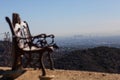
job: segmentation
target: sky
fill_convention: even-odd
[[[49,34],[53,34],[57,36],[61,36],[80,35],[86,35],[90,34],[97,35],[120,35],[120,0],[10,0],[12,1],[5,0],[1,0],[0,5],[0,27],[0,33],[6,32],[10,31],[9,27],[5,20],[6,15],[7,16],[11,18],[12,18],[12,13],[14,12],[19,13],[22,20],[24,21],[24,20],[28,22],[30,29],[30,30],[33,35],[43,33]]]

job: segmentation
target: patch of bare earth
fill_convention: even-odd
[[[68,70],[53,70],[55,71],[47,69],[47,74],[50,75],[55,75],[55,77],[51,80],[120,80],[120,74],[105,73],[95,72],[82,71]],[[39,77],[41,73],[41,70],[39,70],[27,69],[27,71],[16,79],[14,80],[40,80]],[[9,68],[0,67],[1,70],[6,70]]]

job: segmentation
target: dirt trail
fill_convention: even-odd
[[[54,79],[52,80],[120,80],[120,74],[116,74],[106,73],[94,72],[82,71],[68,70],[53,70],[55,71],[49,70],[47,68],[47,74],[50,75],[55,75]],[[16,79],[14,80],[39,80],[39,75],[41,74],[41,70],[39,70],[27,69],[27,71]],[[0,67],[0,69],[5,70],[9,69],[10,68],[6,68]]]
[[[54,75],[55,75],[55,78],[52,80],[120,80],[120,74],[115,74],[103,73],[91,72],[79,71],[65,70],[54,70],[56,71],[47,70],[48,75],[51,75],[49,74]],[[39,78],[38,77],[41,72],[37,70],[35,71],[28,71],[20,77],[17,79],[15,80],[39,80]]]

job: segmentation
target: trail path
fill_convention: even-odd
[[[53,70],[55,71],[49,70],[47,68],[47,74],[50,75],[55,75],[54,79],[52,80],[120,80],[120,74],[116,74],[106,73],[94,72],[82,71],[68,70]],[[41,74],[41,70],[39,70],[27,69],[27,70],[23,75],[19,76],[16,80],[39,80],[39,75]],[[9,68],[0,67],[0,69],[1,69],[5,70]]]

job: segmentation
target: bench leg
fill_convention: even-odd
[[[42,71],[42,76],[45,76],[46,74],[45,67],[43,63],[43,53],[40,53],[39,55],[40,59],[40,63]]]
[[[19,70],[17,69],[21,70],[20,69],[22,70],[22,64],[21,60],[22,62],[22,58],[20,54],[19,53],[15,53],[17,54],[14,54],[13,59],[12,70]]]
[[[49,51],[48,54],[50,65],[50,69],[53,70],[54,70],[54,64],[53,60],[51,56],[51,53]]]

